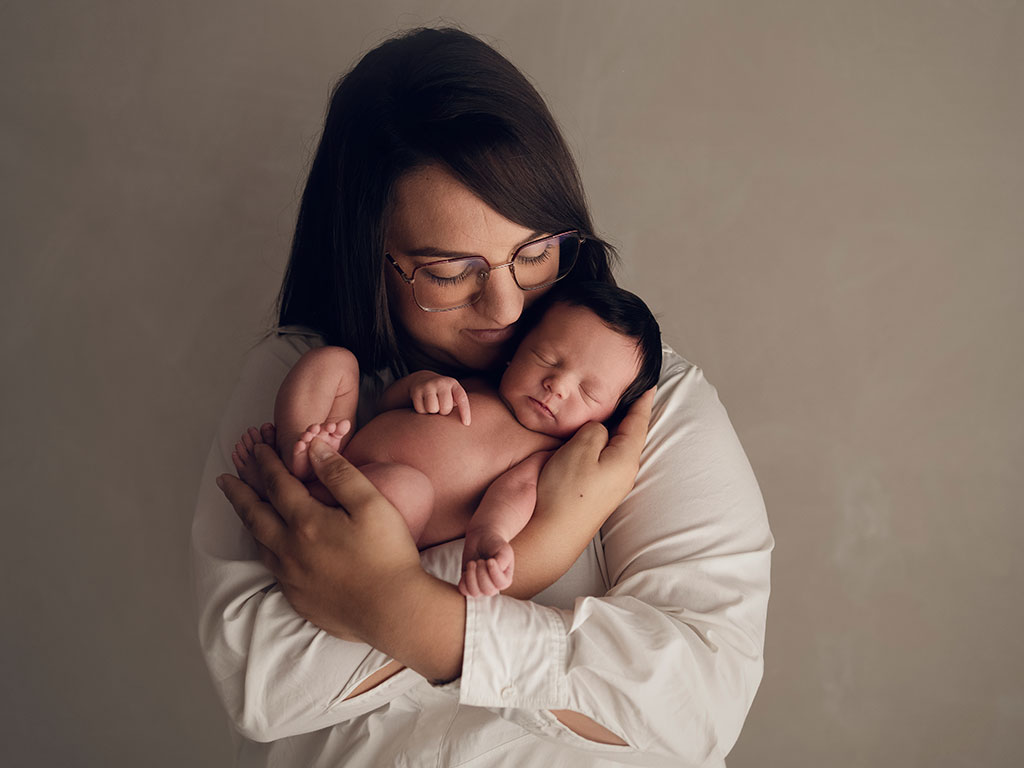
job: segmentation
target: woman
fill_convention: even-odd
[[[478,39],[456,30],[417,30],[373,50],[338,84],[305,191],[280,302],[280,330],[251,353],[208,459],[193,530],[202,647],[220,696],[243,737],[239,761],[246,765],[720,765],[739,731],[760,679],[771,538],[757,484],[716,394],[697,369],[666,348],[657,396],[640,400],[610,441],[601,426],[585,427],[551,459],[540,480],[537,515],[571,525],[582,555],[568,573],[532,601],[510,597],[465,599],[457,593],[461,540],[418,553],[398,513],[339,456],[327,454],[313,464],[345,512],[320,506],[267,449],[257,455],[268,484],[268,504],[229,474],[231,446],[244,427],[269,419],[277,386],[303,350],[322,341],[351,348],[365,373],[361,404],[391,378],[418,367],[460,374],[493,370],[503,359],[523,311],[546,289],[522,291],[514,274],[516,252],[525,242],[573,229],[586,238],[562,279],[611,281],[609,248],[594,235],[575,165],[544,102],[516,68]],[[484,257],[491,267],[473,304],[444,312],[426,312],[417,305],[413,270],[423,262],[472,255]]]

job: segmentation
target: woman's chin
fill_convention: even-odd
[[[464,368],[477,371],[489,371],[497,369],[501,364],[509,359],[510,352],[507,344],[500,345],[476,345],[472,348],[461,350],[459,355],[454,358],[454,362]]]

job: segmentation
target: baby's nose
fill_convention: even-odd
[[[565,398],[566,383],[564,377],[556,375],[550,375],[545,382],[545,387],[553,394],[560,398]]]

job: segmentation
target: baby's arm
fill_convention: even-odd
[[[463,554],[463,573],[459,586],[460,592],[467,596],[493,595],[513,584],[514,556],[510,541],[526,526],[534,511],[537,495],[537,482],[542,468],[553,452],[543,451],[531,455],[498,477],[488,488],[478,508],[468,524]]]
[[[327,346],[312,349],[304,354],[286,376],[277,394],[274,413],[278,451],[289,470],[302,480],[311,480],[313,476],[306,450],[310,442],[317,433],[340,452],[349,441],[358,403],[359,385],[359,367],[355,356],[347,348]]]
[[[458,410],[461,422],[468,427],[470,423],[470,406],[467,393],[458,380],[426,370],[421,370],[397,380],[384,391],[378,402],[378,410],[383,411],[412,407],[417,413],[449,415],[453,410]]]

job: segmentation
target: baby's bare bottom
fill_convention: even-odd
[[[370,462],[357,467],[403,516],[417,545],[433,512],[434,500],[434,488],[428,477],[418,469],[404,464],[377,462]],[[266,494],[262,477],[255,463],[253,452],[254,446],[260,443],[275,444],[276,432],[274,425],[267,423],[258,430],[251,427],[244,433],[235,447],[232,457],[239,476],[265,500]],[[337,502],[324,485],[315,479],[306,483],[312,496],[326,505],[338,506]]]
[[[362,465],[358,468],[403,516],[417,545],[421,545],[420,539],[434,510],[434,488],[428,477],[418,469],[404,464],[376,462]]]

